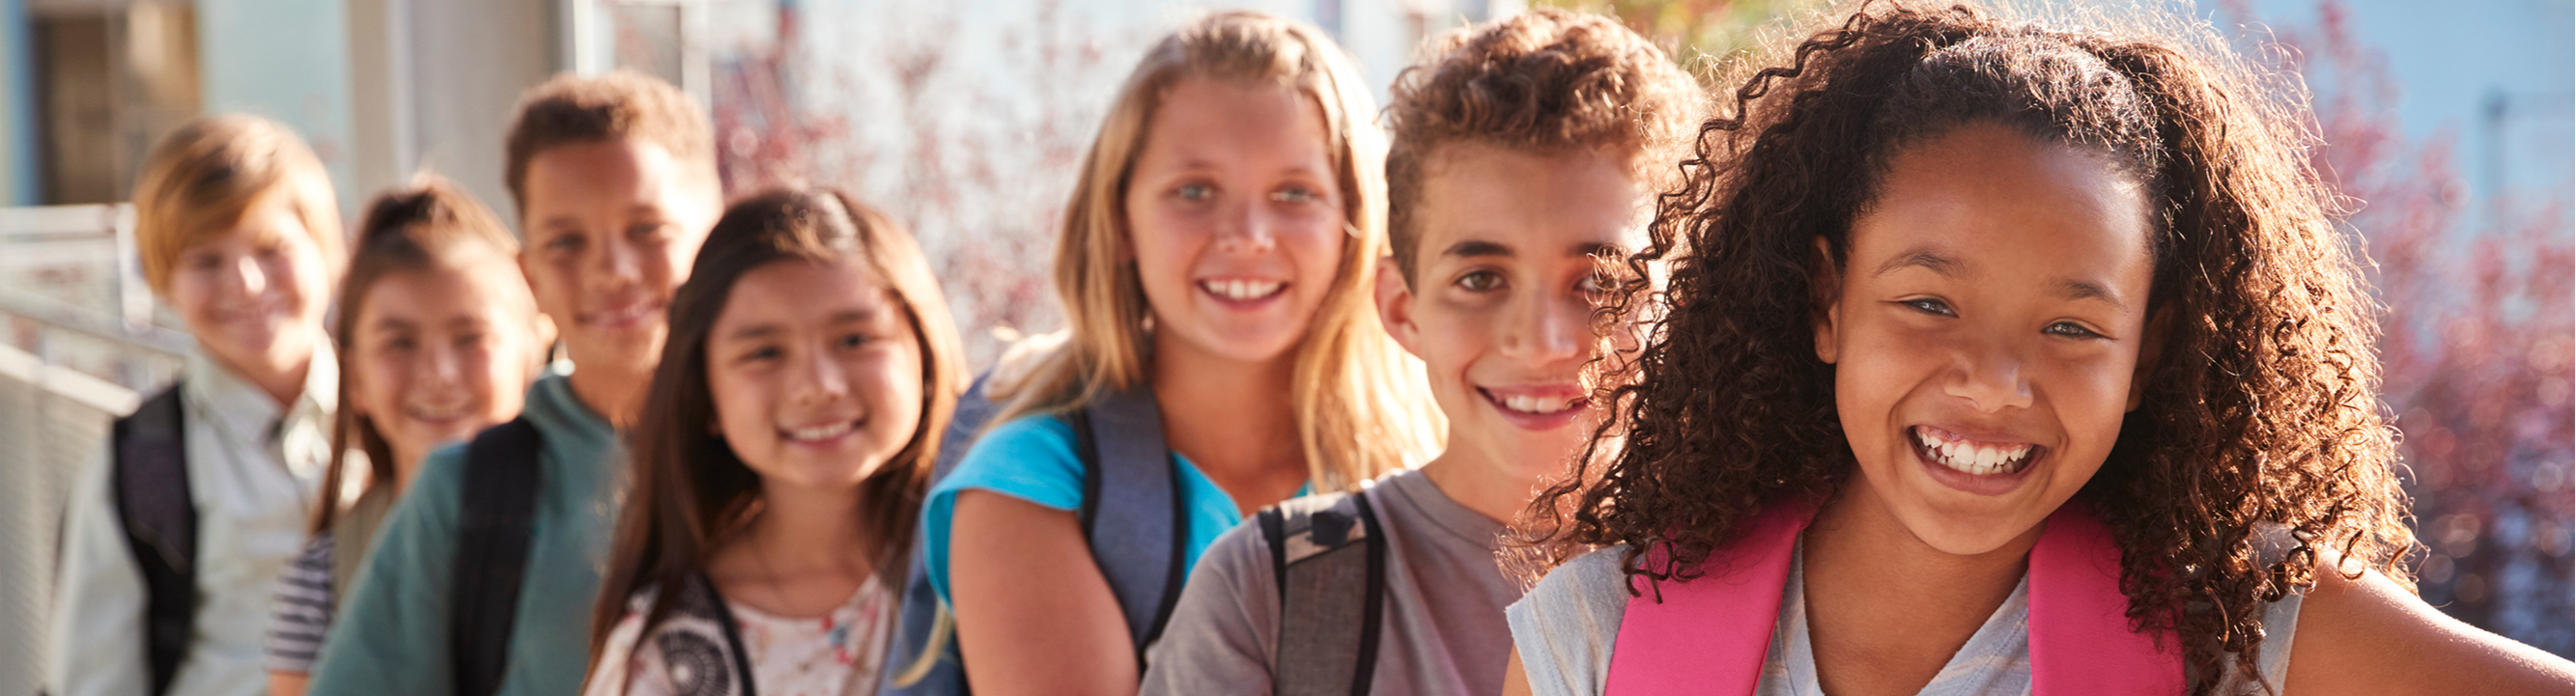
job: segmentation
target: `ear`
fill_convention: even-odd
[[[1420,357],[1420,329],[1412,312],[1415,297],[1400,267],[1391,255],[1378,259],[1375,296],[1379,316],[1388,334],[1409,352]]]
[[[1829,239],[1821,235],[1814,238],[1814,252],[1810,265],[1810,288],[1816,308],[1814,349],[1821,362],[1832,364],[1838,361],[1839,296],[1841,291],[1841,275],[1832,258]]]
[[[2142,403],[2144,389],[2160,362],[2170,331],[2170,313],[2169,308],[2158,308],[2152,312],[2145,325],[2125,409],[2133,413]]]

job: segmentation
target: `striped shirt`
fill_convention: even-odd
[[[271,618],[267,632],[267,666],[270,671],[303,674],[311,672],[333,618],[332,570],[334,563],[334,546],[332,534],[326,530],[311,539],[281,574],[274,597]]]

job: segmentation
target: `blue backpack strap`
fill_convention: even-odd
[[[1367,696],[1371,691],[1382,631],[1387,549],[1372,503],[1365,490],[1348,493],[1311,496],[1287,501],[1258,513],[1257,524],[1271,550],[1272,568],[1280,599],[1277,649],[1272,666],[1274,692],[1280,696]]]
[[[937,645],[930,645],[938,619],[939,599],[927,576],[926,564],[918,562],[917,554],[908,570],[896,631],[881,671],[879,693],[888,696],[950,696],[970,693],[964,678],[961,659],[953,636]],[[986,390],[991,377],[989,372],[978,377],[958,403],[947,430],[943,433],[930,484],[935,484],[950,473],[1003,405],[989,398]],[[919,680],[904,684],[895,678],[913,666],[927,650],[941,653],[930,669]],[[926,528],[917,530],[914,549],[926,548]]]
[[[1080,521],[1093,556],[1124,612],[1140,668],[1146,647],[1158,638],[1176,602],[1187,573],[1188,508],[1180,501],[1178,462],[1166,444],[1158,404],[1149,385],[1140,384],[1129,390],[1105,394],[1088,407],[1069,413],[1085,475]]]
[[[134,413],[112,423],[112,486],[119,520],[146,586],[145,650],[152,694],[167,693],[184,658],[199,600],[196,583],[197,512],[188,475],[180,387],[176,383],[142,403]]]
[[[466,447],[461,485],[460,525],[451,592],[451,664],[457,696],[489,696],[497,691],[505,675],[516,610],[527,562],[537,491],[543,483],[539,461],[542,435],[523,417],[483,430]]]

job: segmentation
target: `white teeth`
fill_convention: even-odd
[[[1233,300],[1242,301],[1261,299],[1277,293],[1284,286],[1284,282],[1268,281],[1242,280],[1217,280],[1201,281],[1201,286],[1213,294]]]
[[[823,440],[838,436],[851,430],[854,425],[852,422],[845,421],[832,425],[788,430],[789,439],[801,441],[816,441]]]
[[[1575,401],[1560,399],[1550,399],[1525,395],[1500,397],[1501,402],[1507,409],[1518,412],[1544,415],[1562,412],[1573,407]]]
[[[404,409],[406,415],[419,420],[446,420],[465,416],[469,410],[465,404],[459,404],[451,406],[438,407],[409,404]]]
[[[2029,444],[1994,446],[1981,445],[1965,441],[1952,441],[1937,437],[1918,429],[1914,434],[1918,441],[1935,462],[1952,469],[1975,475],[1992,475],[2012,472],[2020,466],[2036,448]]]

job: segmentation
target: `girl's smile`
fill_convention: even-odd
[[[1982,555],[2021,538],[2084,486],[2108,456],[2134,399],[2146,345],[2146,300],[2153,261],[2144,196],[2130,176],[2088,150],[2042,141],[2000,124],[1970,123],[1901,150],[1891,160],[1871,204],[1853,222],[1837,277],[1822,279],[1832,293],[1817,338],[1818,357],[1834,365],[1837,409],[1865,490],[1876,496],[1913,537],[1947,554]]]

